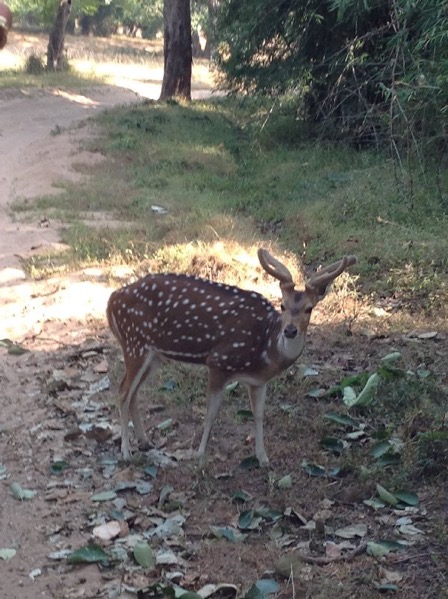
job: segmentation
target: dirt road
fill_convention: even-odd
[[[26,224],[14,222],[9,209],[14,202],[28,200],[54,191],[53,183],[65,179],[74,179],[78,175],[70,168],[73,162],[93,161],[96,157],[86,152],[80,152],[77,142],[86,130],[75,130],[76,124],[110,106],[136,101],[139,96],[128,90],[110,87],[93,89],[88,95],[69,94],[62,92],[50,92],[42,90],[20,91],[4,91],[0,93],[0,186],[0,281],[4,282],[16,278],[22,278],[19,256],[26,256],[34,250],[56,243],[58,239],[57,225],[50,223],[44,228],[37,222]],[[54,131],[63,131],[55,136]]]

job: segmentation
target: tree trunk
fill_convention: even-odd
[[[47,70],[60,70],[63,65],[63,56],[65,32],[71,9],[71,0],[59,0],[59,3],[54,24],[50,33],[47,51]]]
[[[175,96],[191,99],[192,50],[190,0],[164,0],[164,72],[160,100],[166,99]]]

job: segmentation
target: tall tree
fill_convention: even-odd
[[[164,0],[164,72],[160,99],[166,99],[175,96],[191,99],[192,50],[190,0]]]
[[[58,6],[54,23],[50,33],[47,51],[47,68],[50,70],[61,69],[62,65],[65,36],[65,32],[71,9],[71,0],[59,0]]]

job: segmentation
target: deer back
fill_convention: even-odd
[[[122,346],[125,355],[135,358],[142,357],[149,349],[154,349],[165,357],[186,362],[205,364],[210,367],[230,372],[246,371],[257,367],[275,329],[280,327],[279,316],[273,305],[258,293],[244,290],[237,287],[182,274],[152,274],[114,292],[110,298],[107,311],[110,327]]]

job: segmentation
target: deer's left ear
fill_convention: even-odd
[[[314,301],[314,306],[319,302],[324,299],[328,292],[331,286],[331,282],[330,282],[326,284],[321,284],[316,286],[310,287],[306,284],[306,290],[310,296],[315,298]]]

